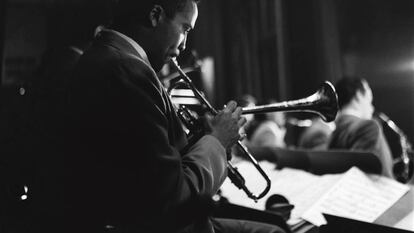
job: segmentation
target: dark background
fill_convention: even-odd
[[[222,106],[226,101],[247,93],[254,95],[259,99],[274,98],[280,100],[296,99],[310,95],[319,87],[322,81],[327,80],[334,82],[344,75],[359,75],[367,79],[373,90],[375,107],[392,118],[404,130],[412,143],[414,138],[414,1],[410,0],[205,0],[201,3],[199,19],[187,47],[197,50],[201,58],[213,57],[215,70],[214,93],[208,96],[216,106]],[[110,3],[99,1],[100,6],[90,6],[95,1],[69,0],[3,0],[0,4],[0,57],[2,62],[1,71],[1,104],[2,133],[10,139],[14,135],[14,140],[18,140],[18,133],[24,134],[24,126],[20,125],[20,120],[26,117],[25,110],[30,103],[30,88],[36,77],[35,72],[45,52],[56,47],[67,45],[84,33],[88,33],[95,24],[110,21]]]

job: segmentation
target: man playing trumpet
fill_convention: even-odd
[[[75,72],[75,76],[71,83],[67,138],[70,150],[65,162],[65,210],[66,220],[91,232],[104,232],[109,229],[113,232],[228,232],[283,232],[277,227],[253,222],[213,219],[209,218],[210,198],[217,192],[227,175],[227,161],[226,150],[233,146],[239,138],[239,129],[246,121],[241,115],[241,108],[233,101],[228,102],[225,108],[210,120],[211,132],[200,139],[185,153],[179,152],[188,144],[172,103],[156,74],[166,62],[178,56],[185,49],[188,32],[194,28],[198,13],[197,1],[193,0],[119,0],[115,10],[113,27],[102,31],[81,58]]]

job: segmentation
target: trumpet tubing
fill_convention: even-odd
[[[248,107],[242,108],[242,114],[251,114],[271,112],[281,111],[294,112],[310,112],[318,114],[324,121],[329,122],[335,120],[338,111],[337,96],[335,89],[331,83],[327,81],[325,81],[322,86],[317,92],[310,96],[302,99],[288,101],[276,103],[265,105]]]
[[[335,90],[332,84],[326,81],[317,92],[310,96],[302,99],[283,102],[260,106],[248,107],[242,108],[242,114],[250,114],[271,112],[280,111],[299,111],[312,112],[320,115],[323,120],[328,121],[333,121],[335,118],[338,110],[337,97]],[[253,194],[245,185],[245,180],[237,170],[230,162],[227,163],[228,171],[228,176],[234,185],[241,189],[246,193],[248,197],[256,201],[266,195],[270,189],[271,183],[269,178],[259,165],[253,156],[249,152],[247,148],[238,140],[237,144],[240,149],[252,163],[263,177],[267,184],[263,191],[257,195]],[[205,106],[210,113],[216,116],[218,112],[196,88],[189,77],[182,70],[174,58],[170,60],[180,75],[177,79],[174,79],[175,83],[171,84],[168,90],[169,95],[172,90],[180,84],[184,84],[193,91],[195,97],[199,99],[200,103]],[[194,122],[195,121],[190,115],[185,113],[186,111],[184,107],[178,110],[180,119],[182,119],[183,123],[192,126],[189,128],[196,128],[193,123],[187,122],[188,121]]]
[[[238,188],[244,191],[248,197],[255,201],[265,196],[269,192],[271,185],[270,179],[264,171],[259,165],[255,159],[248,151],[246,147],[239,141],[236,144],[240,149],[255,167],[262,176],[266,183],[266,187],[258,194],[253,194],[245,184],[245,180],[243,176],[239,172],[229,161],[227,162],[228,176],[232,183]],[[196,88],[189,77],[184,73],[180,67],[175,59],[171,59],[173,65],[177,70],[181,76],[181,80],[178,80],[177,83],[184,83],[193,91],[195,96],[199,99],[202,104],[204,104],[211,114],[216,115],[219,113]],[[170,93],[171,91],[176,85],[171,85],[168,91]],[[183,121],[182,115],[184,114],[179,114],[179,116]],[[181,109],[180,112],[186,112],[185,110]],[[187,118],[192,118],[191,116]]]

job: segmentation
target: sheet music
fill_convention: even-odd
[[[349,171],[345,173],[339,181],[308,210],[303,214],[302,218],[318,226],[327,224],[321,213],[325,213],[348,218],[372,223],[377,218],[396,202],[400,198],[410,189],[407,186],[385,177],[375,176],[369,177],[357,168],[353,167]]]
[[[327,190],[333,186],[336,181],[340,178],[341,174],[318,176],[301,170],[289,168],[285,168],[281,170],[275,170],[275,165],[265,161],[259,164],[268,175],[272,183],[271,188],[268,194],[256,203],[247,197],[243,192],[239,190],[227,179],[221,188],[223,196],[227,197],[231,203],[248,207],[261,210],[265,210],[265,203],[269,196],[276,194],[280,194],[284,196],[295,206],[291,213],[291,217],[287,224],[293,225],[302,220],[301,218],[302,214],[316,202]],[[262,181],[258,177],[253,170],[256,170],[250,162],[244,161],[236,164],[239,169],[243,174],[246,180],[246,185],[253,191],[258,191],[263,186]]]
[[[281,170],[274,170],[274,165],[267,162],[260,162],[261,167],[268,175],[272,182],[271,189],[268,194],[256,203],[247,197],[242,191],[238,189],[227,179],[221,188],[222,195],[228,198],[230,202],[239,205],[261,210],[265,210],[265,203],[268,197],[273,194],[280,194],[284,196],[295,206],[291,214],[291,218],[287,223],[293,225],[304,219],[318,226],[327,223],[323,217],[322,212],[368,222],[372,222],[396,202],[409,190],[408,186],[399,183],[391,179],[375,175],[367,175],[355,167],[342,174],[334,174],[318,176],[301,170],[289,168],[285,168]],[[253,191],[255,191],[263,189],[263,183],[259,177],[255,172],[254,166],[248,162],[241,162],[236,164],[239,169],[244,172],[247,186]]]
[[[288,168],[271,173],[272,187],[271,192],[280,194],[286,197],[289,201],[289,202],[295,206],[291,213],[291,217],[287,224],[293,225],[300,221],[303,213],[309,208],[325,193],[327,189],[331,188],[340,177],[340,175],[331,175],[319,176],[300,170]]]

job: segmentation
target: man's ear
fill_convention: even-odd
[[[161,5],[154,5],[151,11],[150,10],[149,18],[152,27],[156,27],[159,23],[165,16],[165,12]]]

